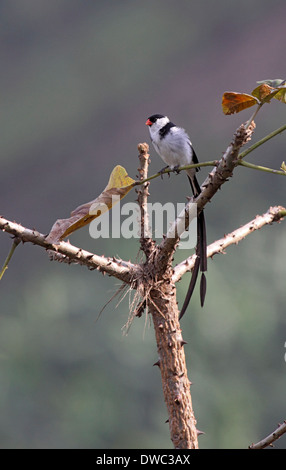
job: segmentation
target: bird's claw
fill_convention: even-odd
[[[165,170],[169,168],[169,166],[167,166],[163,168],[158,172],[161,176],[161,179],[163,179],[163,175],[165,171]],[[170,177],[170,173],[168,173],[169,178]]]
[[[173,169],[173,170],[176,174],[180,174],[181,170],[179,169],[180,167],[180,165],[176,165]]]

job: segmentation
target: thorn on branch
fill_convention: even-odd
[[[155,366],[158,366],[160,369],[160,360],[159,360],[153,364],[153,368]]]
[[[181,395],[177,395],[174,400],[174,402],[176,405],[180,405],[182,400]]]

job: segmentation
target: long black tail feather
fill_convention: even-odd
[[[194,290],[196,283],[200,266],[200,260],[198,256],[197,256],[194,267],[193,268],[191,279],[187,293],[180,314],[179,318],[180,320],[183,316],[187,308]]]
[[[200,293],[201,307],[203,307],[206,293],[206,278],[205,273],[207,270],[207,248],[206,229],[204,213],[202,210],[198,217],[198,242],[200,246],[199,250],[200,264],[200,270],[202,274],[200,284]]]
[[[204,213],[205,212],[201,211],[197,218],[197,240],[196,255],[197,255],[194,267],[192,273],[191,279],[184,303],[181,310],[180,314],[179,319],[181,319],[186,311],[189,303],[196,284],[197,279],[199,270],[201,271],[200,290],[200,297],[201,305],[203,308],[206,292],[206,278],[205,273],[207,270],[207,248],[206,227]],[[188,177],[191,185],[194,196],[196,196],[201,192],[200,187],[196,178],[194,174],[193,178]]]

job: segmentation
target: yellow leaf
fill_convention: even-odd
[[[222,100],[222,107],[224,114],[228,115],[240,112],[241,111],[254,105],[259,103],[259,100],[254,96],[247,94],[243,93],[231,92],[224,92]]]
[[[257,97],[260,101],[261,103],[270,102],[270,101],[273,97],[281,100],[283,101],[283,97],[281,93],[279,98],[278,95],[280,92],[281,88],[280,87],[274,88],[265,83],[263,83],[257,87],[252,91],[252,95]]]
[[[284,85],[283,87],[279,87],[279,91],[278,92],[274,97],[276,99],[284,103],[286,103],[286,88]]]
[[[261,84],[253,90],[251,94],[257,98],[261,101],[265,100],[265,98],[271,94],[275,89],[265,83],[263,83]]]
[[[46,238],[46,241],[50,243],[56,244],[58,243],[76,230],[88,224],[93,220],[109,210],[131,190],[134,186],[135,180],[128,176],[127,172],[122,166],[118,165],[113,170],[110,176],[108,184],[101,194],[95,199],[76,208],[68,219],[60,219],[55,222],[50,232]]]
[[[128,175],[124,167],[117,165],[113,170],[110,176],[108,184],[105,190],[115,188],[125,188],[131,186],[129,190],[131,189],[134,183],[134,180],[130,177]]]

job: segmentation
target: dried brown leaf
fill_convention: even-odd
[[[65,219],[58,219],[54,224],[50,232],[46,238],[46,241],[53,244],[57,244],[76,230],[83,227],[88,224],[93,220],[109,210],[131,190],[134,186],[135,180],[129,177],[125,169],[118,164],[113,170],[110,176],[108,184],[101,194],[95,199],[87,203],[81,205],[74,210],[72,212],[69,218]]]

